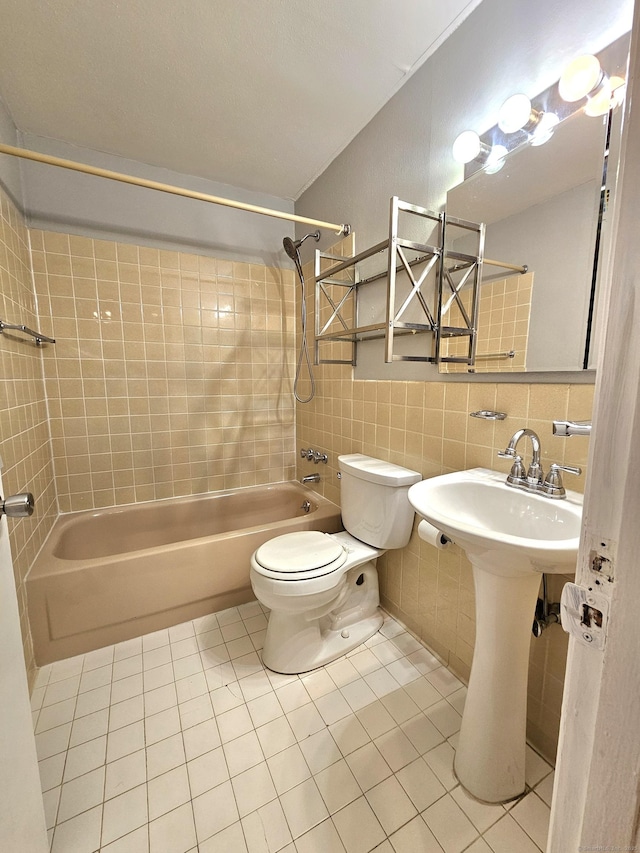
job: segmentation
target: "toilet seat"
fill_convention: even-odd
[[[328,534],[317,531],[302,531],[282,535],[268,541],[257,549],[253,558],[254,568],[261,574],[283,581],[293,581],[320,577],[330,574],[343,566],[348,556],[348,551],[341,543]]]

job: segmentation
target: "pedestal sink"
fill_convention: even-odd
[[[556,500],[534,493],[511,488],[505,484],[505,475],[486,469],[479,468],[435,477],[413,485],[407,495],[416,512],[464,549],[472,565],[476,595],[476,641],[469,685],[455,762],[456,775],[464,788],[477,799],[490,803],[507,802],[525,792],[525,766],[527,681],[531,629],[542,573],[566,573],[575,571],[582,514],[582,495],[568,491],[566,499]]]

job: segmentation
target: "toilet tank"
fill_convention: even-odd
[[[346,530],[357,539],[373,547],[387,549],[404,547],[408,543],[413,525],[414,511],[407,498],[409,486],[421,480],[422,476],[417,472],[362,454],[350,454],[337,457],[341,477],[340,483],[342,520]]]

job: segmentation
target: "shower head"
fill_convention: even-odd
[[[288,237],[283,238],[283,246],[288,256],[295,261],[298,254],[298,251],[303,242],[310,237],[314,238],[316,242],[320,240],[320,230],[307,234],[299,240],[295,241]]]

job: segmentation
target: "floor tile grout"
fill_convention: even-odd
[[[282,677],[264,670],[259,657],[266,622],[264,610],[257,602],[165,630],[50,666],[38,676],[34,728],[47,761],[63,754],[62,766],[48,782],[45,798],[54,802],[48,820],[53,852],[58,853],[66,835],[87,825],[86,839],[76,839],[78,853],[108,852],[108,843],[147,833],[141,850],[160,851],[149,839],[160,825],[170,828],[187,814],[186,835],[164,837],[161,853],[207,852],[218,835],[233,832],[253,853],[252,814],[262,827],[261,810],[273,815],[263,832],[284,833],[269,849],[286,851],[322,849],[313,845],[321,824],[328,823],[353,853],[350,818],[377,801],[376,789],[393,790],[405,813],[388,815],[384,798],[377,808],[389,831],[380,827],[371,837],[372,847],[414,830],[430,836],[429,820],[447,850],[463,851],[509,816],[504,828],[516,833],[524,850],[540,850],[512,812],[531,792],[500,814],[485,814],[482,833],[456,799],[462,790],[445,766],[438,775],[424,756],[431,755],[437,769],[444,744],[453,754],[466,687],[395,620],[387,616],[381,633],[343,658],[309,674]],[[421,759],[442,789],[424,808],[419,809],[398,774]],[[353,798],[331,811],[317,783],[331,767],[354,781]],[[122,791],[108,790],[115,763],[144,750],[144,781]],[[354,753],[371,746],[383,765],[383,777],[366,789],[353,773]],[[331,762],[314,772],[301,744],[324,731],[336,750]],[[199,792],[194,762],[218,752],[223,780]],[[553,770],[537,755],[536,764],[546,771],[535,783],[527,819],[540,840],[540,824],[549,808],[534,790]],[[91,744],[104,737],[104,760],[76,776],[65,779],[70,758],[91,757]],[[116,826],[111,815],[117,796],[126,804],[143,795],[145,821],[134,817]],[[75,722],[97,723],[87,718],[106,710],[106,731],[71,746]],[[185,782],[178,800],[189,794],[189,803],[159,800],[168,773]],[[285,778],[293,766],[280,766],[275,758],[287,748],[303,779],[289,787]],[[179,734],[181,760],[174,766],[149,765],[175,744]],[[102,799],[73,800],[74,790],[90,789],[94,779],[101,779]],[[290,811],[301,785],[315,804],[315,816],[305,807]],[[116,669],[116,663],[140,657],[140,672],[114,677],[139,663]],[[215,790],[217,799],[227,797],[228,813],[218,815],[209,795]],[[123,724],[127,712],[142,704],[142,718]],[[159,711],[161,691],[171,687],[171,704]],[[230,745],[242,738],[245,753],[253,743],[253,758]],[[446,827],[445,813],[459,814],[456,826]],[[412,666],[422,651],[431,668]],[[142,732],[138,748],[130,750],[135,732]],[[49,696],[66,696],[59,702],[46,703]],[[38,731],[41,722],[58,724]],[[482,808],[478,803],[466,806],[471,812]],[[221,632],[200,642],[202,635]],[[208,640],[220,642],[202,649]]]

